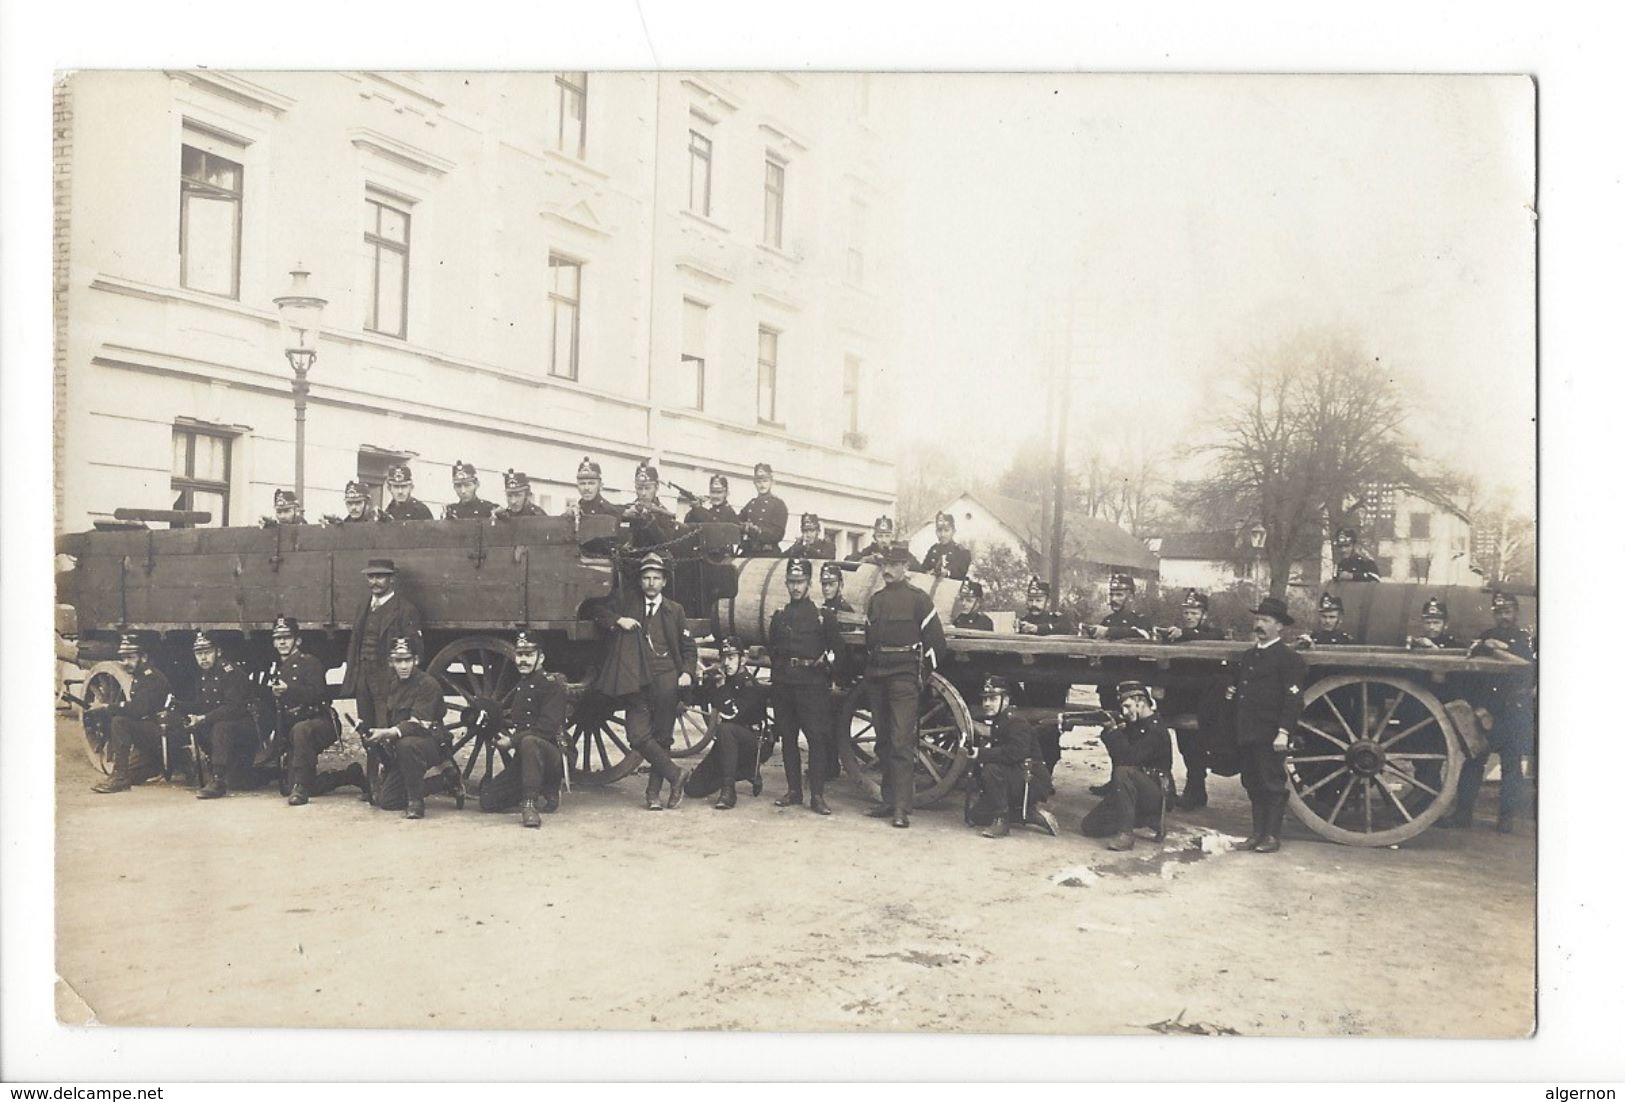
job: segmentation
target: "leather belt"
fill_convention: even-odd
[[[822,658],[797,658],[793,657],[786,660],[790,668],[800,668],[817,667],[823,664]]]
[[[919,644],[906,646],[880,646],[876,647],[877,653],[888,654],[915,653],[919,648]]]

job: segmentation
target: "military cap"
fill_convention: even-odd
[[[296,494],[291,490],[275,489],[273,496],[273,504],[275,508],[295,507],[299,507],[299,500]]]
[[[1261,600],[1257,608],[1250,610],[1251,614],[1270,617],[1285,625],[1290,625],[1295,622],[1288,610],[1286,603],[1283,599],[1271,596],[1267,596]]]
[[[841,568],[835,561],[826,561],[821,564],[820,571],[820,577],[821,581],[828,581],[832,580],[839,581],[843,580]]]
[[[888,564],[909,563],[912,557],[907,546],[902,544],[894,544],[885,550],[882,561]]]
[[[725,475],[718,473],[712,475],[709,480],[709,489],[714,490],[719,490],[725,493],[729,490],[729,482]]]
[[[298,623],[294,618],[286,616],[280,616],[275,619],[271,632],[272,638],[297,635],[300,629]]]
[[[392,559],[388,558],[374,558],[369,560],[363,571],[363,575],[388,574],[392,575],[397,571]]]
[[[1028,597],[1037,596],[1048,596],[1050,592],[1050,584],[1035,575],[1031,577],[1026,589],[1026,593]]]
[[[1136,589],[1133,577],[1127,573],[1115,572],[1110,575],[1108,587],[1109,591],[1123,591],[1132,592]]]
[[[785,575],[786,581],[809,581],[811,574],[811,565],[810,560],[803,558],[791,558],[787,564]]]
[[[530,484],[528,476],[523,472],[509,468],[504,475],[504,491],[530,490]]]
[[[1206,611],[1209,607],[1209,598],[1193,588],[1187,588],[1182,603],[1183,608],[1196,608]]]
[[[669,577],[670,571],[669,565],[663,556],[658,551],[650,551],[640,560],[639,569],[639,575],[656,569]]]
[[[1430,597],[1424,603],[1421,610],[1421,618],[1433,618],[1448,619],[1448,612],[1445,603],[1437,597]]]
[[[393,639],[388,654],[390,660],[402,658],[417,658],[417,650],[413,639],[408,636],[398,636]]]
[[[1143,682],[1132,680],[1117,682],[1116,692],[1120,701],[1137,696],[1150,703],[1154,702],[1150,690]]]
[[[935,516],[935,523],[942,523],[946,522],[950,527],[955,527],[956,523],[952,514],[945,511],[938,511]]]
[[[588,456],[584,456],[577,468],[576,475],[578,479],[583,477],[602,478],[602,471],[600,465]]]
[[[819,516],[815,513],[802,513],[800,521],[800,528],[804,531],[815,531],[820,527],[821,523]]]
[[[120,636],[117,652],[119,656],[144,652],[146,648],[136,633],[126,633]]]
[[[733,654],[741,655],[745,653],[743,645],[737,636],[730,635],[724,638],[719,645],[719,655]]]
[[[477,480],[477,471],[473,464],[460,460],[455,461],[452,467],[451,477],[454,482],[472,480]]]
[[[410,467],[404,464],[397,464],[389,467],[386,481],[393,485],[413,483],[413,477]]]
[[[1328,592],[1323,592],[1320,597],[1318,607],[1321,612],[1332,611],[1343,612],[1344,608],[1341,598]]]
[[[1491,596],[1491,610],[1506,608],[1515,609],[1520,605],[1517,596],[1496,589]]]
[[[526,631],[521,630],[517,633],[514,644],[515,652],[522,653],[537,652],[540,648],[538,642],[532,638]]]
[[[198,631],[195,636],[192,647],[194,651],[210,650],[217,649],[217,644],[208,635],[201,631]]]
[[[879,533],[885,533],[889,534],[895,532],[895,526],[891,517],[883,515],[876,518],[873,528],[874,532]]]
[[[1337,529],[1334,542],[1355,542],[1358,538],[1358,532],[1356,528],[1350,527],[1341,527]]]
[[[982,598],[984,595],[983,587],[978,581],[972,580],[967,580],[962,583],[962,593],[968,597]]]
[[[774,472],[772,467],[769,463],[763,462],[757,462],[753,469],[753,477],[758,477],[765,476],[772,477]]]
[[[359,480],[351,480],[346,483],[344,495],[346,501],[357,500],[364,500],[370,496],[368,484]]]
[[[658,469],[651,460],[646,460],[639,463],[635,471],[635,482],[639,483],[650,482],[658,483],[659,477]]]
[[[985,680],[981,690],[983,695],[997,693],[1009,695],[1010,691],[1010,682],[1006,677],[999,675],[989,675]]]

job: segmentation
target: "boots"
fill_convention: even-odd
[[[127,775],[116,772],[92,787],[92,792],[100,794],[108,794],[122,792],[132,789],[132,785]]]
[[[526,828],[539,828],[541,824],[540,813],[535,799],[524,799],[521,806],[521,825]]]
[[[1250,835],[1240,843],[1237,848],[1245,850],[1254,850],[1262,840],[1267,833],[1266,818],[1267,812],[1265,807],[1258,800],[1254,800],[1250,803],[1252,815],[1252,830]]]
[[[1009,823],[1007,817],[1001,815],[994,818],[991,824],[982,831],[982,836],[988,838],[1001,838],[1008,837],[1010,833]]]
[[[1255,853],[1275,853],[1281,848],[1279,836],[1286,806],[1287,798],[1284,794],[1277,794],[1272,797],[1265,810],[1264,829],[1265,833],[1254,848]]]
[[[714,805],[715,810],[728,810],[734,808],[737,804],[737,790],[735,784],[730,783],[723,786]]]
[[[1054,815],[1045,809],[1035,806],[1029,809],[1026,821],[1027,825],[1034,826],[1044,831],[1052,837],[1059,837],[1059,825]]]
[[[407,800],[406,808],[403,814],[403,818],[410,819],[423,819],[425,816],[425,807],[423,799]]]
[[[217,772],[211,770],[210,780],[195,794],[197,799],[218,799],[227,795],[227,787],[223,777]]]
[[[797,790],[790,790],[784,795],[778,798],[774,802],[774,806],[779,807],[784,807],[798,805],[802,804],[803,798],[801,791]]]
[[[685,795],[685,786],[692,773],[692,769],[682,769],[671,783],[672,790],[666,804],[667,809],[675,809],[680,805]]]
[[[821,792],[812,794],[809,804],[809,809],[813,812],[820,815],[831,815],[832,811],[825,801]]]
[[[658,770],[652,770],[649,782],[646,788],[646,809],[652,811],[658,811],[663,809],[665,805],[661,801],[660,796],[662,777]]]
[[[1131,831],[1121,831],[1111,839],[1106,846],[1109,850],[1118,852],[1132,850],[1135,844],[1135,837]]]
[[[288,806],[300,806],[308,804],[309,800],[309,793],[303,784],[294,784],[287,800]]]
[[[881,803],[865,812],[865,816],[880,819],[888,819],[893,817],[894,813],[894,808],[890,805],[885,803]]]
[[[542,813],[547,814],[557,813],[559,806],[559,795],[557,790],[550,792],[544,792],[543,796]]]
[[[1205,784],[1205,774],[1197,774],[1193,773],[1188,776],[1184,792],[1178,802],[1178,806],[1181,810],[1188,811],[1206,807],[1208,800]]]

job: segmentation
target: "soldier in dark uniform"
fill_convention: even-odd
[[[906,581],[911,559],[907,547],[893,546],[887,552],[881,569],[886,584],[868,599],[866,637],[868,657],[866,673],[877,736],[876,755],[886,765],[880,805],[868,813],[871,817],[891,819],[894,827],[907,828],[912,805],[919,702],[923,677],[939,667],[947,649],[944,633],[931,597]]]
[[[543,670],[543,656],[538,642],[521,630],[515,641],[515,664],[520,678],[505,713],[510,727],[498,738],[497,745],[513,754],[502,773],[488,780],[480,792],[479,805],[483,812],[501,812],[519,804],[521,826],[528,828],[540,828],[542,814],[558,811],[560,787],[564,776],[564,757],[561,749],[567,712],[567,684],[565,676]]]
[[[407,465],[399,464],[390,466],[385,483],[392,499],[383,509],[382,519],[390,521],[408,521],[433,520],[432,513],[427,506],[413,496],[414,483],[411,470]]]
[[[1050,635],[1077,635],[1077,629],[1072,617],[1063,610],[1052,610],[1048,608],[1051,590],[1049,584],[1036,576],[1031,576],[1026,590],[1027,610],[1016,623],[1017,633],[1045,636]]]
[[[286,616],[277,618],[272,629],[272,643],[278,657],[270,672],[269,683],[277,708],[277,736],[266,757],[274,762],[281,752],[280,739],[286,739],[291,789],[287,800],[290,806],[306,805],[312,796],[324,795],[347,784],[353,784],[368,796],[366,775],[360,763],[352,763],[342,771],[317,772],[317,756],[337,741],[338,733],[330,708],[325,666],[317,659],[301,650],[298,621]]]
[[[160,721],[171,691],[167,677],[149,662],[145,648],[135,634],[125,634],[120,639],[117,655],[119,663],[131,677],[128,697],[113,703],[92,705],[85,710],[85,717],[110,724],[108,754],[114,762],[111,774],[92,788],[93,792],[104,794],[123,792],[159,773],[162,769],[164,733]]]
[[[742,554],[778,556],[788,521],[788,511],[784,502],[772,493],[774,481],[772,466],[759,461],[752,472],[757,495],[738,512],[743,529]]]
[[[1059,836],[1059,827],[1053,815],[1039,805],[1054,793],[1049,770],[1038,757],[1036,736],[1029,722],[1009,711],[1009,682],[1001,676],[988,676],[980,693],[981,715],[988,729],[988,742],[972,746],[967,753],[971,760],[971,783],[967,789],[966,825],[984,826],[983,837],[998,838],[1009,836],[1011,820],[1038,827],[1053,837]]]
[[[847,556],[845,562],[865,562],[879,565],[883,563],[894,545],[895,527],[893,519],[883,514],[875,520],[870,544]],[[907,570],[917,572],[922,568],[904,546],[903,551],[908,557],[904,560]]]
[[[636,500],[622,509],[622,518],[628,527],[628,546],[635,550],[643,550],[669,543],[679,534],[675,515],[658,500],[659,472],[652,462],[646,461],[639,464],[635,472],[635,484]]]
[[[276,489],[273,494],[274,517],[261,517],[261,527],[273,527],[291,525],[302,525],[307,523],[297,496],[292,490]]]
[[[1235,664],[1234,681],[1226,696],[1235,701],[1236,740],[1241,759],[1241,779],[1252,803],[1253,831],[1240,847],[1270,854],[1280,849],[1280,832],[1288,799],[1285,754],[1303,708],[1304,659],[1281,641],[1282,629],[1294,623],[1283,599],[1267,596],[1253,612],[1255,646],[1243,653]]]
[[[443,725],[446,706],[443,687],[436,678],[417,667],[419,643],[411,637],[399,636],[392,641],[387,652],[389,664],[397,683],[391,689],[384,717],[386,725],[367,730],[369,758],[384,746],[393,746],[394,762],[378,793],[377,807],[388,810],[403,806],[405,819],[422,819],[425,814],[425,773],[432,766],[444,763],[449,753],[449,737]]]
[[[718,719],[712,748],[684,786],[690,796],[703,797],[719,789],[714,809],[727,810],[736,807],[738,782],[750,783],[753,797],[762,792],[760,764],[764,757],[767,690],[743,670],[744,649],[737,638],[729,636],[719,644],[719,665],[705,669],[695,698],[702,706],[715,711]]]
[[[214,799],[227,795],[229,781],[239,781],[236,787],[243,787],[247,779],[245,770],[257,741],[257,733],[249,709],[252,687],[245,670],[221,657],[213,640],[200,631],[194,641],[193,650],[199,671],[192,698],[182,702],[182,710],[188,715],[185,724],[202,756],[204,784],[196,794],[199,799]]]
[[[532,490],[528,474],[511,468],[504,473],[504,489],[507,505],[496,511],[495,516],[500,519],[523,517],[546,516],[545,511],[532,500]]]
[[[600,515],[620,517],[622,508],[602,498],[602,472],[599,463],[584,456],[576,471],[576,482],[579,498],[571,507],[571,512],[577,516]]]
[[[1334,541],[1335,576],[1338,580],[1353,581],[1380,581],[1377,563],[1358,549],[1358,532],[1355,528],[1344,527],[1338,529]]]
[[[1165,694],[1163,711],[1168,716],[1190,715],[1198,718],[1197,729],[1176,728],[1177,745],[1186,771],[1186,786],[1179,805],[1182,810],[1194,810],[1207,805],[1205,779],[1207,774],[1206,737],[1202,722],[1209,713],[1205,697],[1212,697],[1215,685],[1211,680],[1209,684],[1175,684],[1168,687]],[[1208,622],[1209,598],[1194,589],[1187,589],[1181,605],[1181,624],[1158,630],[1156,635],[1168,642],[1182,642],[1224,640],[1225,631]]]
[[[854,608],[843,596],[843,572],[837,562],[825,560],[820,567],[820,582],[822,598],[822,607],[836,613],[854,613]]]
[[[935,518],[937,542],[927,550],[922,565],[923,572],[935,574],[940,577],[962,580],[968,575],[972,559],[970,551],[955,542],[956,522],[950,513],[939,511]]]
[[[391,666],[388,650],[391,638],[407,636],[421,646],[422,619],[417,607],[395,589],[395,567],[392,559],[371,559],[364,571],[369,590],[353,615],[344,682],[339,691],[341,697],[354,696],[359,723],[368,728],[385,723],[389,698],[399,680]],[[367,757],[367,782],[363,794],[363,799],[370,799],[378,786],[382,760],[370,746]]]
[[[1115,851],[1131,850],[1135,844],[1134,827],[1149,822],[1156,822],[1160,833],[1165,807],[1166,781],[1171,769],[1170,731],[1157,713],[1148,687],[1138,681],[1122,681],[1116,686],[1122,723],[1108,726],[1100,737],[1112,760],[1111,780],[1101,802],[1083,818],[1080,832],[1089,837],[1112,837],[1106,848]]]
[[[821,521],[818,515],[813,513],[802,513],[800,520],[800,537],[785,553],[786,558],[805,558],[815,560],[828,560],[836,558],[836,550],[834,540],[823,535]]]
[[[953,620],[954,628],[992,632],[995,627],[990,617],[979,609],[985,592],[979,581],[967,580],[962,585],[960,595],[960,610]]]
[[[1529,685],[1513,678],[1485,677],[1483,686],[1475,695],[1491,752],[1498,756],[1501,768],[1497,831],[1512,833],[1523,793],[1522,758],[1534,750],[1534,726]],[[1468,656],[1534,662],[1536,654],[1532,635],[1517,623],[1519,608],[1517,597],[1498,590],[1491,595],[1491,610],[1495,623],[1484,630],[1469,649]],[[1473,812],[1482,782],[1488,754],[1464,761],[1453,813],[1440,820],[1441,825],[1470,829],[1473,824]]]
[[[1153,635],[1152,626],[1146,616],[1133,608],[1135,582],[1131,575],[1119,572],[1111,575],[1108,588],[1109,611],[1098,624],[1088,626],[1085,633],[1092,638],[1110,640],[1150,640]]]
[[[372,502],[368,485],[360,480],[352,480],[346,483],[344,495],[346,515],[336,520],[340,523],[371,523],[381,519]]]
[[[490,519],[497,509],[495,504],[478,497],[479,482],[476,468],[471,464],[457,459],[452,467],[452,481],[456,500],[445,506],[443,512],[443,519],[449,520],[466,519]]]
[[[1328,592],[1322,592],[1318,604],[1318,627],[1314,632],[1299,635],[1297,642],[1298,649],[1308,649],[1315,646],[1332,645],[1353,645],[1353,638],[1340,627],[1344,609],[1341,598]]]
[[[834,753],[833,718],[831,714],[831,676],[841,644],[835,614],[819,607],[810,599],[811,565],[808,559],[789,560],[784,574],[789,603],[773,613],[768,629],[768,645],[772,663],[774,723],[781,745],[788,792],[774,802],[779,807],[801,804],[803,796],[799,737],[805,735],[808,746],[809,809],[820,815],[832,814],[823,796],[824,782],[830,771],[829,759]]]
[[[1448,609],[1444,602],[1436,597],[1430,597],[1424,603],[1420,616],[1423,632],[1420,636],[1407,637],[1407,648],[1415,650],[1460,649],[1467,646],[1448,630]]]
[[[739,523],[739,515],[728,501],[729,485],[728,479],[720,474],[713,474],[708,481],[708,497],[706,501],[695,503],[684,518],[684,524],[719,523]]]

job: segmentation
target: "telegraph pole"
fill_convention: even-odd
[[[1068,420],[1071,386],[1070,371],[1073,348],[1073,303],[1068,300],[1064,354],[1053,359],[1055,423],[1053,470],[1053,497],[1049,538],[1049,580],[1052,596],[1057,602],[1061,595],[1061,564],[1064,548],[1064,527],[1066,484],[1066,455],[1068,439]]]

